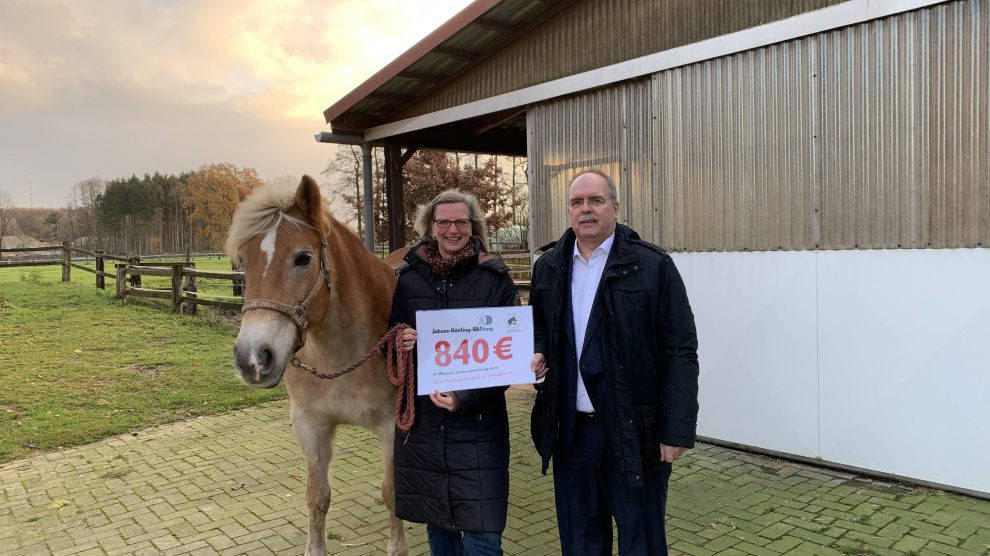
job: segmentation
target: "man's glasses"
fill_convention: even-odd
[[[459,219],[455,220],[443,219],[437,219],[432,221],[438,228],[445,229],[449,228],[451,224],[457,225],[457,228],[462,230],[469,229],[471,225],[471,220],[467,219]]]
[[[598,196],[591,196],[593,197],[581,198],[573,198],[568,201],[570,208],[575,209],[580,208],[587,202],[590,207],[600,207],[605,205],[608,200],[606,197]]]

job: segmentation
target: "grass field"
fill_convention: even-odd
[[[86,443],[102,438],[188,417],[221,412],[287,396],[283,387],[261,391],[242,385],[232,366],[231,348],[237,332],[236,327],[204,307],[197,316],[174,315],[152,300],[114,299],[114,280],[107,279],[107,292],[95,289],[93,275],[74,269],[72,283],[60,283],[61,267],[55,266],[0,269],[0,417],[0,463],[39,451]],[[197,269],[230,270],[227,260],[197,261]]]

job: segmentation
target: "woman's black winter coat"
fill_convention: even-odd
[[[426,395],[415,398],[415,422],[408,436],[397,429],[395,437],[395,484],[396,516],[407,521],[429,524],[444,529],[477,532],[501,532],[505,528],[508,500],[509,433],[504,393],[506,386],[455,392],[461,405],[455,413],[436,407]],[[390,327],[400,321],[416,328],[416,311],[514,305],[518,304],[518,293],[505,265],[496,258],[486,253],[472,257],[455,267],[446,280],[435,276],[421,254],[426,252],[422,242],[409,251],[400,269],[390,316]]]

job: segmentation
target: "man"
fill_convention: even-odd
[[[671,258],[660,248],[640,239],[636,231],[617,223],[619,205],[615,185],[607,175],[594,169],[577,175],[570,184],[567,206],[570,228],[538,258],[534,268],[530,301],[534,308],[535,350],[532,367],[540,383],[531,423],[534,443],[542,457],[544,474],[553,457],[556,507],[562,555],[612,555],[612,518],[618,530],[620,555],[667,555],[664,520],[667,486],[673,462],[694,445],[698,407],[697,336],[685,288]]]

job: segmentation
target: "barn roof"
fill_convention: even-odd
[[[441,87],[569,5],[575,0],[476,0],[367,80],[324,111],[325,121],[330,124],[334,134],[341,136],[362,135],[367,128],[386,122],[404,108]],[[511,134],[521,133],[524,128],[524,114],[514,113],[481,122],[473,122],[466,130],[449,129],[450,143],[461,143],[453,138],[463,131],[474,137],[495,130],[495,139],[476,140],[483,151],[518,150],[499,141],[497,127],[502,127]]]
[[[518,155],[526,155],[526,108],[545,100],[647,76],[663,70],[757,48],[939,2],[945,0],[910,0],[880,5],[869,0],[698,0],[690,2],[643,0],[477,0],[323,112],[333,132],[317,134],[319,141],[334,143],[389,142],[405,146]]]

